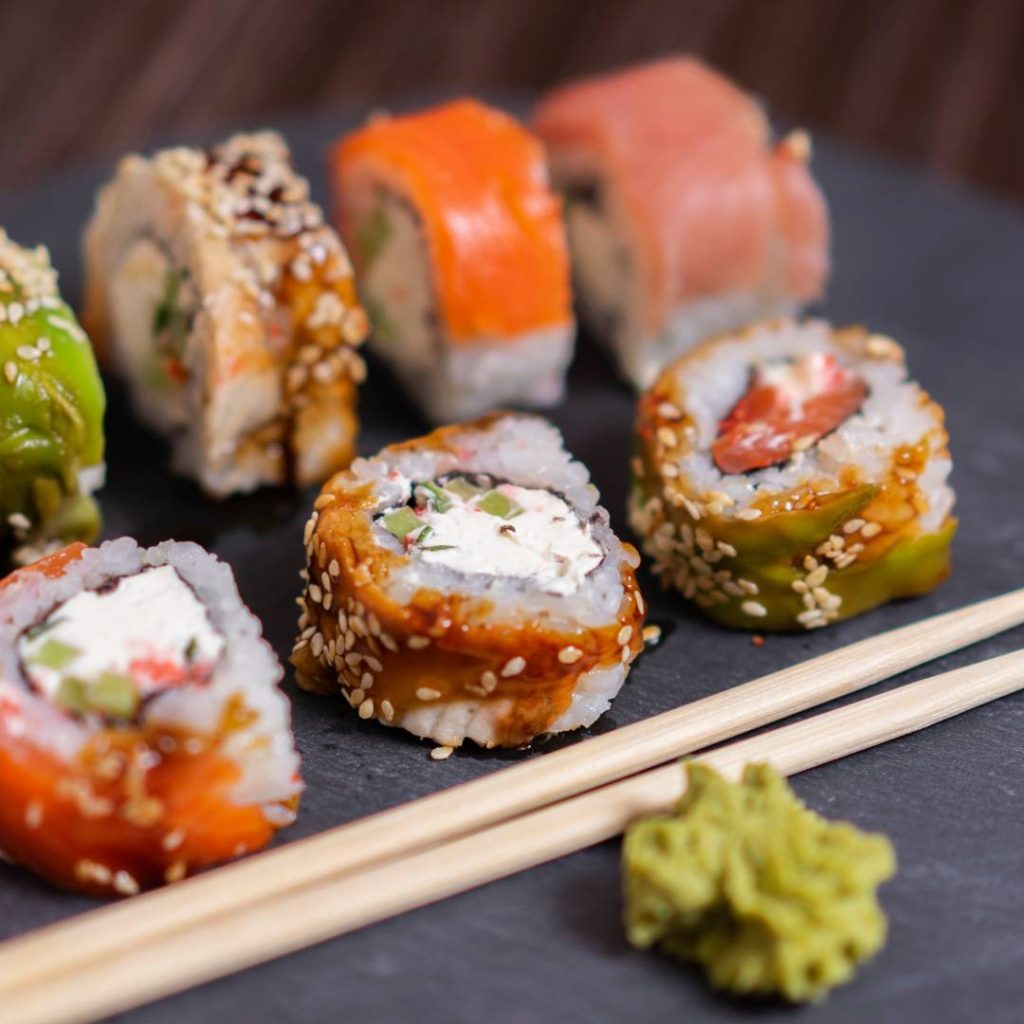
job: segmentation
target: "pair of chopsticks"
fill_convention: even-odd
[[[681,794],[685,779],[674,759],[845,695],[1024,622],[1024,589],[860,642],[655,717],[164,889],[94,911],[0,945],[0,1003],[4,1024],[73,1024],[120,1011],[305,947],[611,838],[639,816],[667,809]],[[922,728],[1024,687],[1024,650],[942,674],[712,751],[701,758],[732,778],[750,761],[765,761],[789,775]]]

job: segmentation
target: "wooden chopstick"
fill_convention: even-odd
[[[1024,622],[1024,593],[1022,589],[876,636],[657,716],[392,809],[146,895],[72,919],[0,945],[0,1000],[8,992],[51,977],[59,964],[62,969],[87,961],[101,961],[165,933],[190,928],[202,920],[236,913],[245,906],[367,865],[380,863],[611,782],[847,694]]]
[[[2,1018],[8,1024],[78,1024],[129,1008],[294,951],[568,854],[615,836],[639,816],[667,809],[682,793],[685,781],[679,766],[672,763],[418,853],[338,878],[328,879],[252,904],[232,917],[209,919],[193,927],[124,951],[118,959],[86,963],[4,997]],[[1024,687],[1024,650],[958,669],[711,751],[701,759],[734,778],[748,762],[768,762],[783,774],[793,774],[918,730]],[[95,938],[108,925],[100,919]]]

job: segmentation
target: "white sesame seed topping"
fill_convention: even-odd
[[[442,696],[441,691],[435,689],[430,687],[419,687],[416,691],[416,695],[419,700],[426,702],[437,700]]]
[[[516,656],[507,661],[501,671],[501,676],[508,678],[519,674],[526,668],[526,662],[524,658],[520,656]]]
[[[430,645],[430,638],[422,636],[413,635],[408,638],[407,645],[411,650],[420,650],[424,649]]]
[[[573,646],[566,646],[560,650],[557,657],[560,662],[568,665],[573,664],[581,659],[583,655],[583,651],[577,647]]]
[[[432,749],[430,753],[430,758],[436,761],[444,760],[450,757],[454,748],[450,746],[437,746]]]
[[[746,614],[753,617],[763,617],[767,615],[767,610],[764,605],[756,601],[748,600],[741,603],[741,610]]]

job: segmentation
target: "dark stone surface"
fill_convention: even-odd
[[[883,890],[892,931],[885,951],[822,1006],[801,1012],[775,1005],[752,1006],[720,999],[690,970],[626,947],[619,923],[617,844],[610,843],[126,1015],[132,1021],[423,1021],[566,1022],[812,1018],[818,1024],[865,1021],[1018,1021],[1024,997],[1024,699],[1018,694],[921,733],[798,777],[794,786],[813,808],[890,834],[901,858],[899,876]],[[837,322],[862,321],[903,341],[915,374],[948,410],[961,524],[953,579],[933,594],[811,635],[772,637],[758,650],[748,636],[712,628],[646,580],[652,620],[666,627],[666,641],[640,661],[601,730],[647,716],[879,631],[1018,586],[1024,581],[1022,347],[1018,311],[1024,279],[1024,221],[1010,209],[823,144],[815,165],[834,206],[836,275],[826,309]],[[301,528],[313,494],[270,491],[216,505],[163,471],[164,446],[132,423],[116,393],[109,422],[110,483],[103,495],[108,537],[130,532],[144,543],[170,536],[199,540],[233,565],[242,591],[283,658],[292,642]],[[308,787],[299,821],[285,838],[296,838],[498,768],[523,754],[465,752],[432,763],[424,743],[358,720],[340,701],[296,694],[289,682]],[[632,400],[602,359],[584,344],[571,374],[572,399],[553,414],[571,449],[588,464],[622,532]],[[69,297],[80,290],[78,239],[99,173],[83,172],[46,185],[27,200],[0,203],[0,220],[20,242],[50,244]],[[0,938],[87,909],[89,901],[52,890],[20,870],[0,866]],[[422,423],[376,366],[363,396],[363,452],[422,430]],[[322,199],[322,150],[343,121],[320,119],[285,126]],[[907,675],[907,680],[1009,650],[1023,641],[1020,629]]]

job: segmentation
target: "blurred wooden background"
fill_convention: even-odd
[[[872,150],[895,155],[1024,201],[1024,0],[375,0],[0,0],[0,115],[5,133],[0,155],[0,190],[24,186],[77,160],[111,155],[161,138],[273,120],[295,110],[381,104],[420,90],[480,92],[536,91],[560,80],[678,49],[697,52],[765,98],[773,112]]]

